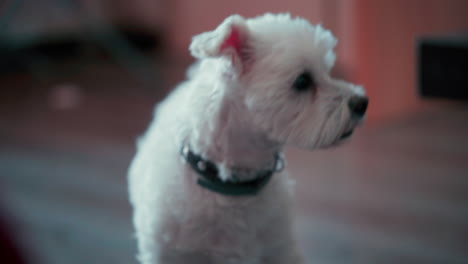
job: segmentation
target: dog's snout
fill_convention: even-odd
[[[348,105],[349,107],[353,116],[358,118],[362,118],[364,115],[367,109],[368,103],[368,98],[363,96],[354,96],[349,100]]]

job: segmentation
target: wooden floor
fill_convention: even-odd
[[[165,94],[175,79],[182,78],[182,72],[178,70],[156,81],[135,79],[121,69],[101,65],[79,73],[57,77],[21,75],[0,76],[0,87],[8,92],[0,98],[0,203],[4,212],[14,226],[13,231],[22,249],[32,264],[134,263],[135,245],[130,222],[131,212],[127,201],[126,170],[134,152],[134,138],[145,129],[151,115],[153,104]],[[298,233],[309,263],[332,264],[394,263],[407,264],[414,263],[467,264],[468,258],[468,109],[466,105],[446,104],[429,107],[424,111],[382,123],[370,124],[357,131],[351,143],[340,148],[312,153],[295,149],[287,149],[288,167],[297,180]],[[55,97],[50,93],[71,85],[79,90],[73,95],[75,107],[60,110],[53,108]]]

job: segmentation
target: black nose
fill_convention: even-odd
[[[348,105],[349,107],[353,116],[358,118],[362,118],[364,115],[367,109],[368,103],[368,98],[363,96],[354,96],[349,100]]]

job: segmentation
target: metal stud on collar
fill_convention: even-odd
[[[186,145],[184,145],[181,151],[181,155],[186,158],[187,158],[189,151],[189,147]]]
[[[200,160],[200,161],[197,162],[197,168],[201,171],[205,171],[207,167],[205,162]]]
[[[284,160],[282,156],[282,154],[279,154],[276,161],[275,168],[275,172],[279,172],[283,170],[285,166],[285,164]]]

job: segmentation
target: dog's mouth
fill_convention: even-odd
[[[339,140],[343,140],[348,138],[353,134],[354,130],[352,129],[344,133],[340,136]]]

